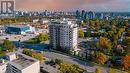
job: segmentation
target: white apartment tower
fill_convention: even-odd
[[[77,51],[77,33],[78,29],[77,24],[73,21],[65,19],[63,20],[51,20],[49,24],[49,28],[50,38],[50,45],[52,49],[56,49],[60,47],[63,48],[69,49],[75,51]]]

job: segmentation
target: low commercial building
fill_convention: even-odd
[[[45,19],[41,19],[40,22],[42,28],[48,28],[48,26],[49,20]]]
[[[5,31],[10,34],[26,34],[28,32],[35,32],[35,28],[29,25],[7,25],[9,26],[5,26]]]
[[[0,64],[0,73],[40,73],[40,62],[37,60],[31,57],[30,57],[18,52],[14,52],[16,53],[10,53],[6,55],[5,59],[2,59],[2,62]]]

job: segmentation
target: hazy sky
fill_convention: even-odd
[[[62,10],[67,11],[78,10],[76,9],[84,10],[82,9],[86,10],[91,11],[89,10],[94,11],[123,11],[121,12],[126,11],[130,11],[130,0],[15,0],[16,2],[16,9],[23,10],[35,11],[38,10],[38,11],[43,10],[50,10],[55,11],[53,10],[57,11],[55,10],[59,11]]]

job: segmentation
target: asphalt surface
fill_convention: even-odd
[[[80,59],[73,58],[62,54],[51,52],[45,52],[44,50],[43,54],[44,52],[44,56],[50,59],[60,59],[67,63],[74,64],[78,65],[79,67],[84,69],[88,71],[89,73],[94,72],[97,67],[98,69],[98,66],[93,65],[87,62],[79,60]],[[107,68],[103,67],[101,67],[101,73],[107,73]]]
[[[78,59],[68,56],[58,53],[46,51],[43,51],[44,56],[50,59],[60,59],[67,63],[74,64],[78,65],[79,67],[84,69],[88,71],[85,73],[91,73],[95,72],[95,69],[99,67],[98,66],[85,61],[82,61]],[[108,67],[103,66],[105,67],[101,66],[100,69],[101,69],[101,73],[107,73],[108,69]],[[112,69],[114,70],[114,73],[126,73],[128,72],[121,71],[116,69]]]

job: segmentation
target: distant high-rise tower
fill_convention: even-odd
[[[89,12],[88,13],[88,18],[91,19],[95,18],[95,13],[91,11]]]
[[[76,18],[79,19],[81,18],[80,11],[78,9],[76,12]]]
[[[84,18],[85,16],[85,12],[86,11],[82,10],[81,17],[82,19],[86,19]]]
[[[72,50],[75,51],[77,51],[77,30],[78,32],[77,24],[74,24],[76,23],[72,21],[65,19],[67,20],[63,19],[65,20],[52,20],[49,25],[50,40],[50,45],[52,49],[58,49],[59,47]]]

